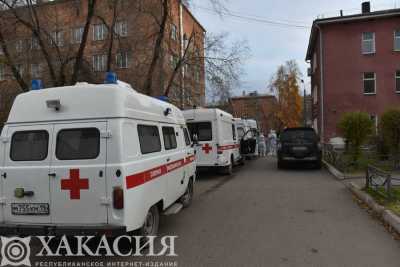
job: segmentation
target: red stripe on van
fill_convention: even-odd
[[[140,173],[131,175],[126,177],[126,183],[127,189],[130,189],[139,186],[164,175],[168,173],[178,169],[186,165],[192,163],[195,159],[195,155],[188,157],[184,159],[179,160],[148,170],[145,171]]]
[[[231,144],[233,145],[218,146],[218,151],[230,150],[238,148],[240,148],[240,145],[238,144]]]

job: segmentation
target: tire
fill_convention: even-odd
[[[192,203],[193,199],[194,189],[193,179],[191,178],[190,177],[187,188],[184,195],[180,198],[179,202],[183,205],[184,208],[188,208]]]
[[[232,159],[231,157],[229,165],[225,167],[223,167],[222,174],[225,175],[231,175],[233,172],[233,166]]]
[[[322,169],[322,163],[323,162],[319,161],[315,163],[315,169],[318,170]]]
[[[285,169],[284,168],[285,164],[284,163],[282,160],[278,160],[277,167],[279,170]]]
[[[160,215],[157,205],[155,205],[151,207],[146,216],[145,221],[143,225],[138,231],[139,235],[144,237],[147,236],[157,236],[158,231],[159,227]]]
[[[241,166],[244,166],[246,161],[245,162],[245,158],[243,157],[242,157],[239,162],[240,167]]]

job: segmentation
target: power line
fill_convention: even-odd
[[[213,9],[200,6],[196,5],[197,8],[201,9],[210,13],[236,18],[247,21],[265,24],[272,26],[287,27],[302,29],[309,29],[310,27],[308,26],[292,23],[283,22],[255,16],[251,16],[240,13],[229,11],[231,10],[225,11],[217,11]]]

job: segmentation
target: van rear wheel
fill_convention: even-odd
[[[158,232],[160,215],[159,212],[158,207],[155,205],[151,207],[146,216],[145,221],[143,225],[139,230],[139,234],[142,236],[156,236]]]
[[[224,167],[222,171],[224,175],[231,175],[233,172],[233,164],[232,159],[231,157],[229,165],[225,167]]]

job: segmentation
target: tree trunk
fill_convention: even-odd
[[[84,29],[81,42],[76,58],[73,70],[73,72],[71,80],[71,84],[75,84],[78,80],[78,77],[82,66],[84,51],[86,47],[87,40],[88,38],[90,25],[95,12],[96,2],[96,0],[88,0],[88,12]]]
[[[169,0],[162,0],[163,4],[162,2],[163,13],[159,31],[157,35],[157,37],[153,51],[153,55],[151,63],[147,74],[145,83],[144,88],[145,93],[149,95],[152,95],[153,78],[156,67],[161,54],[163,41],[164,40],[165,32],[169,14]]]

